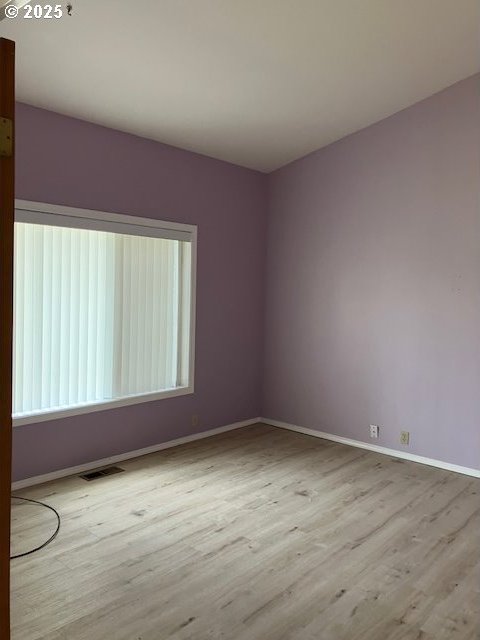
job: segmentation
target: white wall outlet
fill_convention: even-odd
[[[401,431],[400,434],[400,443],[404,445],[408,445],[409,443],[409,432],[407,431]]]
[[[376,439],[379,437],[379,427],[376,425],[370,425],[370,437]]]
[[[191,426],[193,427],[197,427],[199,423],[199,418],[198,414],[193,414],[191,418]]]

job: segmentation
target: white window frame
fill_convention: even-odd
[[[66,221],[68,216],[79,219],[85,219],[85,225],[88,226],[88,219],[95,222],[98,229],[108,231],[108,223],[123,224],[127,225],[123,233],[129,234],[128,227],[135,227],[135,235],[155,236],[155,229],[159,237],[179,239],[183,235],[188,235],[191,243],[191,287],[189,353],[189,373],[187,385],[164,391],[143,393],[124,397],[116,399],[90,403],[69,408],[48,409],[20,417],[13,417],[13,426],[15,427],[121,407],[164,399],[193,394],[194,390],[195,344],[196,294],[197,245],[197,226],[181,223],[107,212],[69,207],[61,205],[41,203],[15,199],[15,218],[17,222],[17,212],[26,211],[31,219],[31,213],[51,214],[59,217],[59,226],[74,226]]]

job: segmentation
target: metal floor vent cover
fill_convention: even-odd
[[[96,470],[80,475],[79,477],[85,480],[90,481],[98,479],[103,477],[112,475],[124,472],[125,470],[119,467],[115,466],[111,466],[103,469]]]

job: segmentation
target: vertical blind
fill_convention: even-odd
[[[188,385],[188,356],[189,348],[191,243],[180,240],[53,225],[15,222],[14,282],[14,417],[101,402],[136,395],[153,393]]]

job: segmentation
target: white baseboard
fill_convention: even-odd
[[[12,483],[12,489],[13,491],[40,484],[64,477],[76,475],[95,469],[118,463],[123,461],[159,451],[209,437],[226,432],[255,424],[261,421],[259,417],[234,423],[179,438],[154,445],[145,448],[127,452],[68,468],[61,469],[53,472],[20,480]]]
[[[107,466],[138,457],[212,436],[258,423],[262,423],[277,427],[355,447],[364,449],[391,456],[478,478],[480,478],[480,470],[461,466],[413,454],[336,435],[267,418],[261,417],[234,423],[154,445],[141,449],[127,452],[72,467],[62,469],[49,473],[24,479],[12,483],[12,491],[40,484],[64,477],[76,475],[95,469]]]
[[[277,427],[301,433],[307,435],[340,443],[347,445],[372,451],[394,457],[407,460],[474,477],[480,478],[480,469],[469,468],[446,462],[406,452],[364,442],[340,436],[271,419],[265,418],[260,418],[259,421],[266,424]]]

